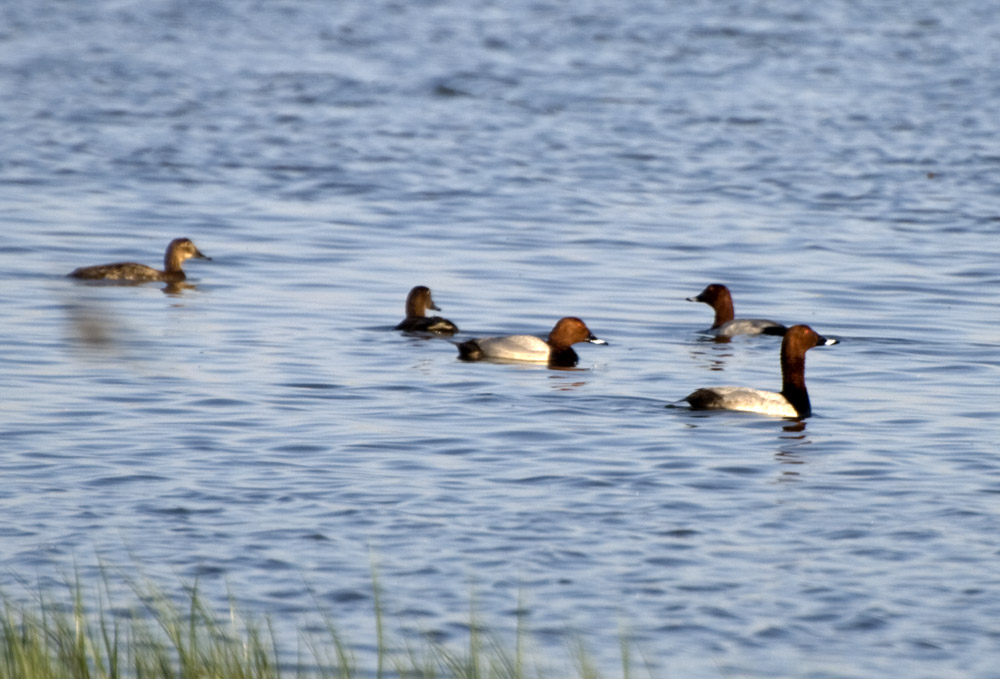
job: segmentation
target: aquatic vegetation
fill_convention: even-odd
[[[487,632],[471,612],[467,644],[461,650],[428,641],[423,648],[391,644],[387,638],[378,582],[373,583],[375,608],[374,640],[377,651],[376,667],[362,667],[356,662],[351,643],[338,632],[335,621],[324,615],[325,631],[323,637],[299,635],[300,646],[293,662],[277,642],[278,636],[270,618],[246,615],[230,595],[228,611],[214,611],[196,585],[185,588],[186,596],[180,604],[148,580],[128,583],[131,601],[125,608],[111,598],[112,584],[106,574],[96,587],[85,587],[78,577],[66,586],[67,597],[52,597],[50,593],[35,591],[26,603],[4,595],[0,604],[0,679],[277,679],[288,676],[303,679],[399,678],[414,679],[540,679],[545,676],[576,676],[587,679],[599,676],[580,641],[574,642],[575,672],[549,671],[529,659],[524,651],[528,635],[520,619],[513,651]],[[622,639],[623,677],[629,677],[629,643]]]

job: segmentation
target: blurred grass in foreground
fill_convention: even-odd
[[[128,583],[134,599],[128,608],[112,602],[107,572],[92,592],[78,580],[68,583],[69,600],[57,602],[42,592],[33,592],[34,601],[20,604],[3,595],[0,605],[0,679],[278,679],[285,676],[303,679],[391,679],[541,679],[548,676],[594,679],[599,675],[580,641],[570,650],[575,669],[545,667],[524,656],[527,633],[520,619],[513,650],[485,631],[470,613],[469,636],[464,648],[456,649],[428,641],[420,650],[405,644],[395,647],[386,638],[378,582],[374,581],[376,667],[359,667],[351,650],[352,640],[343,639],[331,618],[324,616],[326,635],[300,636],[297,660],[289,661],[287,650],[279,648],[274,628],[267,616],[259,619],[244,615],[232,598],[224,616],[211,609],[195,586],[186,588],[187,596],[180,606],[149,580]],[[622,677],[630,679],[630,662],[628,641],[622,639]]]

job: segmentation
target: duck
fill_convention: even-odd
[[[837,344],[838,340],[823,337],[807,325],[795,325],[788,329],[782,340],[780,355],[782,378],[782,392],[774,392],[745,387],[724,386],[698,389],[681,400],[687,402],[693,410],[730,410],[757,413],[781,417],[804,418],[812,414],[811,405],[805,383],[805,353],[813,347]]]
[[[551,367],[575,367],[579,361],[578,356],[572,347],[574,343],[585,342],[601,345],[608,345],[606,341],[595,336],[581,319],[576,317],[564,317],[557,322],[545,340],[533,335],[517,335],[476,338],[457,344],[460,359],[468,361],[489,360],[516,362],[546,363]]]
[[[190,258],[212,260],[199,250],[189,238],[176,238],[168,244],[165,254],[163,271],[141,264],[130,262],[115,263],[77,268],[67,276],[87,280],[107,280],[140,282],[159,281],[170,283],[177,283],[186,279],[186,275],[181,265]]]
[[[427,332],[445,335],[451,335],[458,332],[458,327],[447,319],[437,316],[426,317],[426,310],[441,310],[434,302],[429,288],[421,284],[411,289],[406,300],[406,318],[394,327],[398,330],[412,332]]]
[[[687,297],[687,301],[706,303],[715,309],[715,316],[713,324],[705,333],[719,338],[728,338],[739,335],[784,335],[787,329],[785,325],[771,320],[763,319],[735,319],[732,297],[728,287],[722,284],[711,284],[695,297]]]

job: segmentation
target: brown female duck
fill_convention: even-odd
[[[181,266],[187,259],[194,258],[210,260],[212,259],[202,254],[189,238],[177,238],[170,242],[165,253],[163,271],[141,264],[130,262],[115,263],[77,268],[67,276],[87,280],[131,281],[136,282],[159,281],[175,283],[186,280],[186,275]]]

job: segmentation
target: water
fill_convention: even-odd
[[[222,603],[227,585],[245,607],[290,630],[311,624],[318,604],[348,631],[372,626],[372,561],[379,572],[390,630],[461,644],[471,609],[503,635],[523,610],[540,658],[558,658],[572,629],[608,675],[616,674],[622,628],[660,677],[995,677],[1000,650],[998,409],[1000,272],[999,31],[989,3],[870,5],[851,3],[618,3],[302,2],[73,4],[12,0],[0,7],[0,267],[2,583],[57,582],[75,567],[141,568],[164,583],[195,577]],[[662,407],[699,386],[732,383],[777,388],[777,343],[772,337],[707,344],[695,332],[710,323],[710,309],[683,301],[715,280],[731,285],[738,313],[809,323],[843,344],[809,352],[807,378],[816,415],[802,423],[737,414],[701,414]],[[406,291],[424,283],[464,335],[547,331],[560,315],[580,315],[610,347],[582,345],[580,371],[461,363],[450,343],[395,334]],[[87,286],[61,277],[77,266],[125,259],[156,264],[171,237],[188,236],[214,261],[188,263],[193,288]]]

